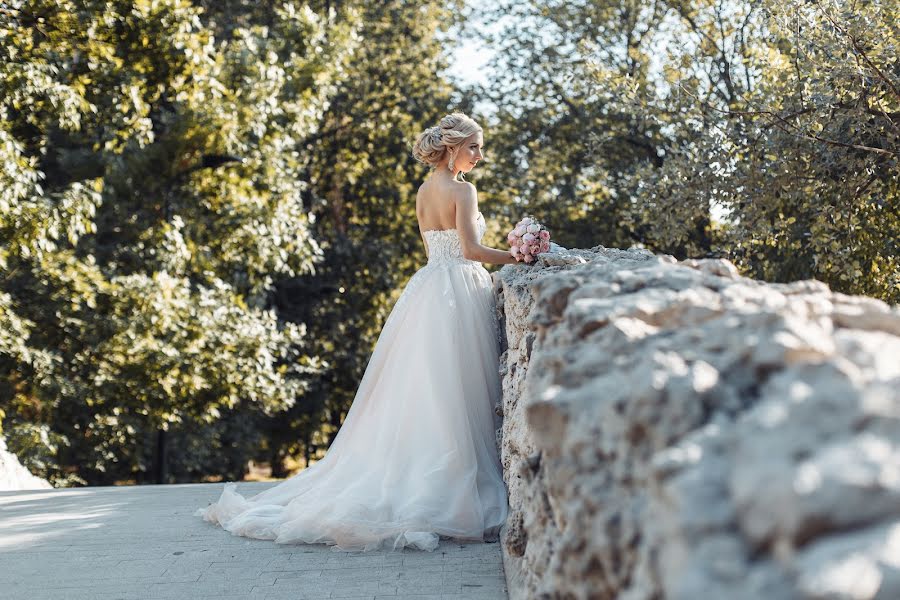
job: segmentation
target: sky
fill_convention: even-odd
[[[499,30],[501,24],[495,23],[490,25],[480,18],[476,3],[469,0],[468,5],[469,18],[464,32],[455,27],[448,31],[446,40],[448,52],[452,52],[453,62],[444,74],[451,79],[458,80],[462,85],[488,84],[490,69],[488,63],[495,54],[493,49],[481,41],[480,36],[487,32],[495,32]],[[486,116],[495,112],[493,104],[483,101],[475,102],[474,113]]]
[[[459,48],[456,55],[460,60],[452,65],[446,72],[453,78],[458,78],[467,84],[481,83],[479,84],[487,84],[488,62],[494,53],[492,49],[483,44],[479,41],[471,38],[460,38],[459,43]]]

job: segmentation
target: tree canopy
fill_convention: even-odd
[[[242,478],[250,460],[269,463],[275,476],[322,456],[349,408],[384,320],[408,277],[426,260],[415,218],[415,190],[428,171],[409,156],[413,138],[448,111],[470,112],[485,128],[486,159],[472,175],[490,226],[484,243],[502,248],[506,227],[527,212],[538,216],[563,246],[642,246],[679,257],[726,257],[751,276],[776,282],[815,277],[841,291],[900,301],[898,158],[900,148],[899,0],[789,2],[770,0],[504,0],[478,10],[495,29],[484,37],[494,53],[485,86],[452,80],[445,69],[458,59],[451,38],[477,16],[473,5],[455,2],[227,0],[15,0],[0,5],[0,432],[31,471],[59,485]],[[497,108],[488,116],[473,113],[485,101]]]
[[[123,480],[190,480],[208,472],[242,477],[247,458],[268,450],[266,425],[296,405],[315,406],[315,394],[335,393],[332,387],[313,384],[338,360],[357,368],[368,338],[354,335],[345,349],[320,336],[338,334],[352,312],[368,332],[383,303],[359,300],[362,290],[385,293],[396,284],[395,263],[377,265],[370,276],[363,256],[347,260],[361,234],[335,245],[319,217],[334,215],[338,230],[379,217],[381,227],[365,235],[376,240],[399,230],[398,214],[388,218],[416,171],[403,158],[403,143],[419,125],[425,109],[436,115],[440,86],[433,77],[439,50],[429,39],[447,9],[421,3],[194,3],[187,0],[108,2],[48,0],[9,3],[0,8],[0,231],[4,243],[0,252],[0,382],[5,436],[33,470],[57,483],[107,483]],[[331,273],[330,289],[344,279],[351,304],[334,303],[332,295],[311,300],[295,282],[320,282],[322,273]],[[314,410],[305,430],[290,431],[301,442],[321,427],[322,412]],[[195,446],[203,438],[207,453],[166,453],[167,445]],[[348,200],[371,208],[341,211],[338,204]],[[229,458],[215,460],[216,448]],[[412,52],[422,60],[403,61]]]
[[[729,257],[745,274],[777,282],[816,277],[839,291],[871,295],[893,303],[900,301],[898,158],[900,151],[900,63],[898,59],[898,0],[800,2],[765,0],[546,1],[500,2],[487,16],[499,32],[488,38],[496,50],[489,84],[480,90],[499,108],[492,129],[493,165],[489,178],[503,204],[518,212],[522,203],[545,218],[565,246],[643,246],[680,257]]]

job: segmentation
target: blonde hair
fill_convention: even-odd
[[[467,139],[474,134],[479,132],[483,133],[483,129],[471,118],[462,112],[455,112],[446,115],[442,118],[437,126],[429,127],[417,136],[412,148],[412,155],[417,161],[435,168],[444,158],[446,154],[456,149]]]

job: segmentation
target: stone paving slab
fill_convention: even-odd
[[[337,552],[325,544],[279,544],[235,536],[193,515],[194,510],[218,499],[224,484],[117,486],[0,492],[0,600],[81,600],[208,599],[295,600],[333,598],[427,600],[495,600],[508,598],[499,543],[465,542],[443,539],[433,553],[406,548],[399,551]],[[272,486],[273,482],[240,482],[237,489],[246,497]]]

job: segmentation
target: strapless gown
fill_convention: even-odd
[[[324,543],[336,551],[364,551],[409,547],[433,551],[442,537],[473,541],[495,540],[508,514],[507,493],[498,456],[496,432],[501,423],[493,408],[501,396],[498,326],[491,276],[481,263],[463,258],[457,229],[423,231],[429,250],[428,262],[410,277],[384,324],[344,422],[324,457],[299,473],[249,498],[239,495],[234,482],[227,482],[218,500],[194,513],[236,535],[285,543]],[[480,212],[476,221],[479,241],[487,228]]]

